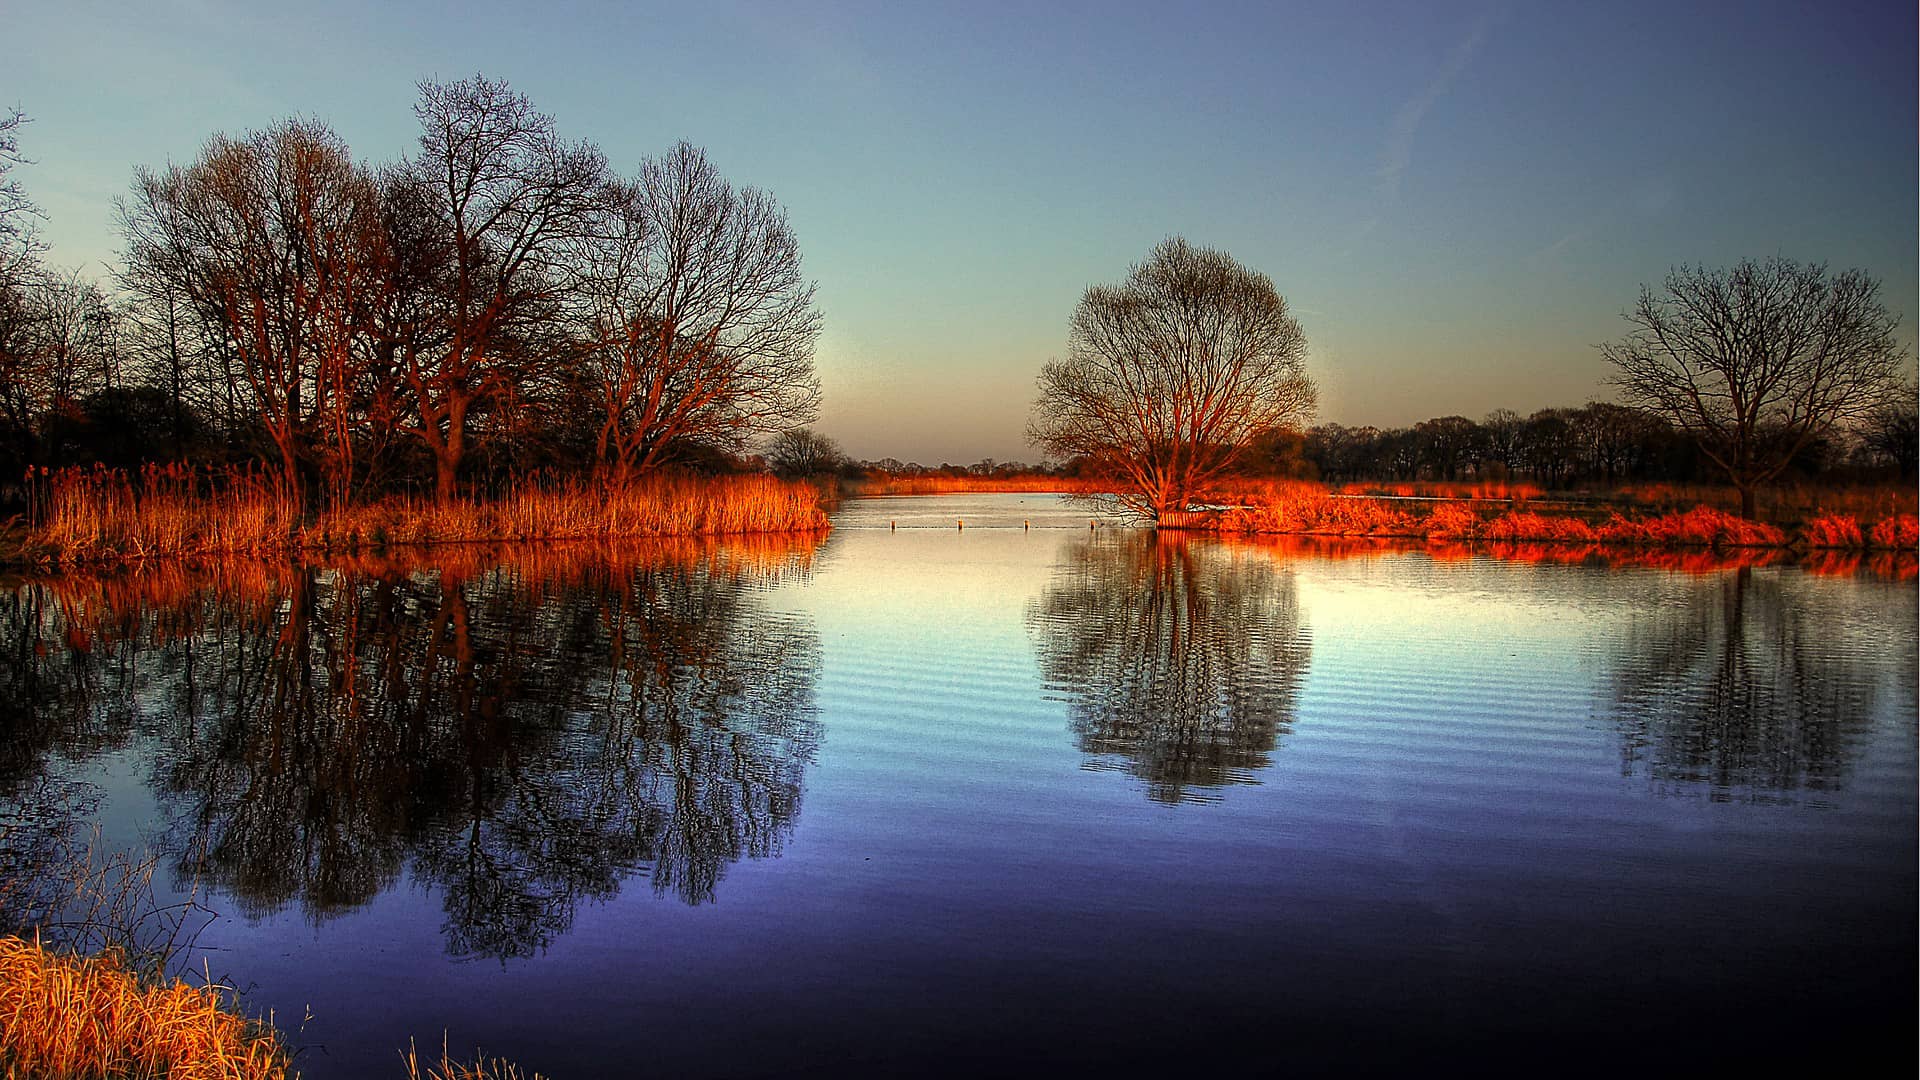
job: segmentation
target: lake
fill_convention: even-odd
[[[0,590],[0,862],[19,894],[97,825],[102,847],[155,852],[163,899],[193,891],[213,914],[187,956],[290,1029],[306,1077],[394,1076],[407,1039],[506,1056],[552,1077],[1203,1071],[1458,1066],[1499,1073],[1835,1068],[1914,1059],[1916,1024],[1916,584],[1910,571],[1715,562],[1639,566],[1443,549],[1236,543],[1120,529],[1048,494],[850,500],[827,538],[507,550],[467,547],[311,567],[232,565],[19,581]]]

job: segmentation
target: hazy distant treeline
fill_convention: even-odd
[[[420,85],[418,152],[396,163],[363,162],[321,121],[295,120],[241,136],[214,135],[190,163],[139,169],[116,210],[125,246],[109,288],[49,264],[35,227],[40,216],[15,175],[25,118],[15,112],[0,128],[0,475],[10,482],[32,468],[98,461],[123,466],[154,460],[263,463],[304,502],[342,502],[413,486],[442,494],[536,470],[601,473],[617,483],[673,463],[724,469],[766,437],[810,422],[819,398],[811,359],[821,320],[783,209],[766,193],[729,184],[698,149],[684,143],[622,175],[592,143],[561,139],[553,120],[503,84],[478,78]]]
[[[1405,428],[1350,427],[1332,423],[1271,437],[1256,456],[1256,468],[1278,475],[1342,482],[1360,480],[1530,480],[1547,487],[1651,481],[1724,482],[1724,473],[1701,453],[1695,441],[1669,421],[1641,410],[1603,401],[1574,408],[1547,408],[1525,416],[1511,410],[1495,410],[1478,421],[1459,415],[1434,418]],[[1915,476],[1916,436],[1913,404],[1908,401],[1889,404],[1860,429],[1823,439],[1796,457],[1794,469],[1803,476],[1843,474],[1860,477],[1895,474],[1906,480]]]

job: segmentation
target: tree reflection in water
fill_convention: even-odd
[[[540,951],[568,927],[581,901],[610,898],[635,873],[691,904],[711,900],[728,863],[776,855],[797,819],[804,776],[820,739],[813,696],[820,650],[811,624],[765,610],[755,586],[783,574],[804,573],[810,549],[679,545],[558,555],[553,551],[422,571],[388,565],[265,569],[134,585],[68,578],[16,592],[49,600],[68,629],[92,634],[91,652],[43,648],[41,657],[81,658],[84,676],[48,670],[35,685],[98,687],[53,710],[51,727],[83,732],[104,711],[122,710],[160,738],[154,784],[168,811],[161,843],[181,875],[214,883],[254,917],[296,904],[316,920],[363,905],[409,872],[444,898],[446,944],[453,954],[510,957]],[[57,732],[40,743],[65,750]]]
[[[1668,794],[1702,793],[1721,800],[1785,801],[1798,792],[1826,792],[1841,787],[1850,758],[1874,721],[1876,684],[1858,677],[1858,659],[1886,646],[1870,639],[1848,604],[1866,595],[1803,588],[1805,577],[1743,567],[1690,583],[1683,606],[1649,607],[1645,618],[1622,640],[1608,689],[1613,718],[1621,739],[1623,776],[1646,776],[1655,790]],[[1898,625],[1892,617],[1871,625]]]
[[[1250,783],[1291,723],[1311,653],[1309,631],[1302,625],[1292,576],[1262,551],[1165,535],[1126,533],[1082,541],[1069,550],[1053,581],[1027,613],[1047,688],[1068,705],[1072,729],[1092,768],[1122,767],[1145,783],[1150,798],[1169,803],[1212,799],[1223,784]]]

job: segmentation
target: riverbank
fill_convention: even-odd
[[[1748,520],[1710,505],[1648,513],[1620,503],[1540,503],[1535,492],[1521,497],[1491,498],[1433,496],[1383,497],[1337,493],[1315,484],[1289,484],[1227,494],[1217,498],[1218,508],[1187,513],[1161,527],[1236,535],[1287,535],[1625,546],[1663,548],[1756,548],[1813,550],[1904,551],[1920,547],[1920,521],[1911,510],[1889,504],[1887,495],[1853,502],[1879,507],[1879,513],[1813,506],[1803,520],[1778,524]]]
[[[822,492],[812,485],[760,475],[662,477],[614,489],[583,483],[525,487],[497,500],[440,501],[397,498],[303,514],[296,502],[262,483],[231,483],[208,495],[188,477],[157,470],[135,479],[109,470],[74,470],[52,485],[41,520],[17,531],[0,555],[0,563],[46,566],[70,566],[198,556],[277,555],[304,552],[349,552],[456,543],[619,539],[643,537],[818,533],[830,528]]]

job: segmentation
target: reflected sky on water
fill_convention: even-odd
[[[1500,1072],[1585,1046],[1564,1072],[1596,1067],[1624,1043],[1661,1067],[1855,1063],[1886,1049],[1912,1056],[1915,995],[1915,582],[1898,571],[1728,562],[1681,568],[1439,550],[1161,538],[1101,525],[1049,495],[853,500],[824,540],[508,551],[463,549],[318,566],[179,568],[17,583],[0,598],[0,871],[15,902],[61,858],[62,841],[100,822],[110,842],[162,852],[171,884],[199,883],[220,916],[199,939],[206,961],[282,1016],[307,1014],[302,1072],[320,1078],[387,1070],[409,1036],[484,1048],[561,1078],[636,1063],[683,1076],[990,1068],[1067,1061],[1111,1068],[1401,1064],[1464,1053]]]

